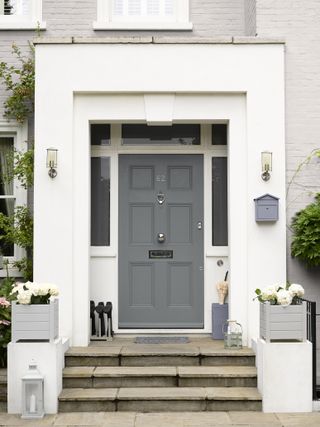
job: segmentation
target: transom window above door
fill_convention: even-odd
[[[94,23],[94,29],[143,30],[151,29],[160,30],[192,30],[192,25],[189,21],[189,0],[97,0],[97,22]]]
[[[13,29],[21,30],[30,29],[38,29],[36,28],[44,29],[46,24],[42,22],[42,0],[0,0],[0,30]]]

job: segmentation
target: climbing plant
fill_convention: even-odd
[[[15,59],[15,64],[11,65],[5,62],[0,62],[0,81],[9,95],[4,102],[4,117],[22,124],[26,121],[33,118],[34,114],[35,70],[34,49],[33,45],[29,42],[29,51],[25,56],[19,47],[14,43],[12,47],[12,52]],[[12,264],[19,269],[26,280],[32,280],[33,260],[33,219],[29,208],[25,206],[16,206],[12,218],[0,212],[0,240],[7,244],[15,244],[26,250],[25,257]],[[27,141],[27,151],[14,151],[8,155],[7,163],[12,165],[1,178],[3,181],[10,182],[17,178],[24,189],[32,188],[33,184],[34,154],[33,142]]]
[[[18,123],[23,123],[31,116],[33,116],[34,110],[35,78],[35,68],[34,47],[30,42],[29,47],[30,51],[28,55],[23,55],[20,48],[15,44],[12,45],[12,49],[13,55],[17,61],[17,65],[11,65],[5,62],[0,62],[0,79],[3,83],[5,88],[9,95],[4,102],[4,116],[8,119],[15,119]]]

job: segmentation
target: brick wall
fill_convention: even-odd
[[[320,5],[319,0],[309,0],[305,2],[293,0],[257,0],[257,30],[258,36],[274,37],[278,36],[286,38],[286,146],[287,182],[289,183],[299,165],[309,154],[312,150],[320,146],[320,34],[319,27]],[[313,200],[309,192],[320,191],[320,162],[313,160],[309,165],[303,168],[289,189],[287,203],[287,219],[289,224],[294,213]],[[290,257],[290,231],[288,231],[288,275],[290,280],[304,285],[308,289],[307,298],[315,299],[320,303],[320,268],[308,269]]]

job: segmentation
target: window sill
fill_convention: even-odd
[[[3,30],[35,30],[39,29],[42,30],[46,30],[46,22],[0,22],[0,31]]]
[[[18,269],[14,268],[9,268],[9,276],[12,278],[21,278],[23,277],[21,272]],[[5,267],[4,269],[0,269],[0,278],[5,278],[7,277],[7,273]]]
[[[97,21],[93,23],[93,30],[133,30],[137,31],[142,30],[140,31],[149,30],[162,30],[160,31],[168,30],[179,31],[184,30],[188,30],[188,31],[192,30],[193,26],[192,22],[172,23],[166,23],[168,22],[163,23],[159,22],[145,23],[130,23],[108,22],[103,22]]]

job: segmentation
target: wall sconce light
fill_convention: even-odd
[[[57,170],[56,172],[57,164],[57,154],[58,150],[53,148],[48,148],[47,150],[47,154],[46,165],[49,169],[48,173],[49,175],[52,179],[56,177],[57,175]]]
[[[270,152],[262,152],[261,155],[262,170],[262,174],[261,176],[264,181],[268,181],[270,179],[271,175],[270,176],[270,171],[272,171],[272,153]]]

